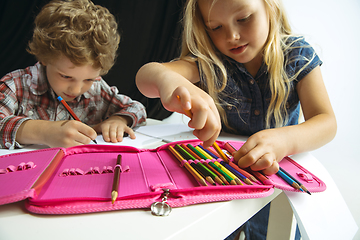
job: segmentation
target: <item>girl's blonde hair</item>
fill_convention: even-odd
[[[36,56],[37,60],[41,62],[50,62],[62,55],[70,59],[72,63],[78,66],[90,64],[96,69],[101,69],[100,74],[103,75],[109,71],[115,62],[116,54],[120,40],[120,36],[117,30],[118,26],[114,17],[106,8],[96,5],[88,0],[79,0],[67,1],[55,0],[45,5],[35,19],[35,26],[32,39],[29,43],[28,52]]]
[[[268,68],[269,78],[269,84],[271,92],[271,98],[269,107],[266,116],[266,128],[270,128],[272,118],[275,122],[275,127],[279,127],[285,125],[287,121],[286,103],[289,95],[289,90],[291,86],[291,82],[296,78],[303,68],[294,76],[288,76],[285,71],[285,62],[284,53],[290,49],[293,43],[289,43],[288,40],[291,35],[291,28],[284,10],[281,0],[264,0],[269,20],[269,34],[263,50],[263,59]],[[190,61],[198,61],[200,76],[204,76],[208,93],[214,100],[220,113],[223,123],[230,128],[227,121],[225,111],[221,105],[221,95],[227,83],[227,72],[222,60],[223,56],[215,47],[206,31],[206,27],[203,20],[199,9],[197,0],[188,0],[184,12],[183,23],[184,27],[181,58]],[[195,59],[189,56],[194,55]],[[214,0],[213,4],[218,1]]]

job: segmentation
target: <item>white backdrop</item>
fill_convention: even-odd
[[[345,0],[341,1],[331,0],[304,0],[300,1],[288,0],[283,0],[287,11],[290,22],[295,33],[304,35],[307,41],[313,46],[323,62],[324,62],[321,68],[326,87],[330,96],[330,99],[336,115],[338,126],[337,134],[334,140],[321,148],[311,152],[325,167],[334,179],[358,226],[360,226],[360,188],[359,184],[360,166],[360,158],[358,150],[360,147],[360,108],[359,104],[360,86],[360,0]],[[360,230],[358,232],[354,239],[360,239]],[[337,229],[334,231],[341,231],[341,229]]]

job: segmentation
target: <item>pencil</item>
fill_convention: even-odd
[[[203,150],[204,150],[206,153],[212,157],[209,159],[216,159],[220,157],[218,157],[214,154],[208,149],[206,149],[201,145],[197,145]]]
[[[190,173],[200,184],[204,186],[209,186],[206,183],[205,179],[194,169],[193,168],[187,161],[183,161],[185,160],[173,147],[169,145],[168,148],[177,159],[182,163],[184,162],[184,166]]]
[[[202,175],[210,184],[215,185],[217,185],[216,184],[213,179],[212,175],[214,175],[211,171],[204,166],[201,162],[197,162],[199,163],[190,164]],[[181,146],[177,144],[174,146],[177,147],[180,152],[184,154],[185,158],[189,158],[192,160],[200,160],[195,157],[195,155],[190,154],[187,150],[189,149],[184,145]]]
[[[249,185],[253,185],[253,183],[245,176],[240,172],[235,169],[230,165],[227,163],[223,161],[220,162],[220,163],[231,172],[240,179],[244,182]]]
[[[226,156],[222,151],[216,142],[214,142],[212,146],[213,146],[213,147],[223,160],[228,163],[229,161],[229,160]]]
[[[190,110],[187,110],[183,109],[188,117],[191,118],[192,116],[192,114]],[[181,101],[180,96],[177,95],[177,97],[181,103]]]
[[[69,106],[64,99],[60,96],[57,97],[57,98],[62,104],[66,109],[72,117],[73,119],[81,122],[81,121]],[[97,144],[97,141],[95,140],[91,140],[96,144]]]
[[[112,190],[111,196],[112,202],[113,205],[118,196],[118,192],[120,176],[121,169],[122,157],[120,153],[117,158],[117,160],[116,164],[114,168],[114,176]]]
[[[287,175],[286,175],[280,168],[276,174],[286,182],[290,185],[294,187],[296,189],[302,191],[304,191],[296,182]]]
[[[300,186],[300,188],[301,188],[310,195],[311,195],[311,192],[301,183],[290,174],[285,170],[284,169],[280,167],[280,170],[286,174]]]
[[[236,181],[226,173],[220,168],[216,165],[215,166],[214,162],[209,162],[209,165],[213,167],[215,169],[220,173],[222,174],[226,181],[227,182],[231,184],[232,185],[237,185]],[[224,179],[223,181],[225,182]]]
[[[218,162],[216,161],[215,160],[214,164],[229,176],[234,180],[235,180],[236,183],[240,185],[244,185],[243,184],[237,176],[236,176],[229,170]]]

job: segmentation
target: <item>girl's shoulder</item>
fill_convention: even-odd
[[[322,65],[322,62],[312,46],[307,42],[303,36],[290,36],[285,39],[284,44],[285,67],[287,72],[290,76],[297,76],[295,79],[300,80],[308,73],[317,66]]]

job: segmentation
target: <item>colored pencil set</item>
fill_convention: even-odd
[[[255,183],[259,184],[272,185],[272,182],[266,176],[259,172],[255,172],[250,169],[245,170],[240,168],[234,163],[231,160],[232,153],[237,150],[228,142],[223,145],[225,149],[221,149],[215,141],[211,148],[204,149],[201,145],[194,146],[190,144],[177,144],[173,146],[169,145],[168,149],[175,157],[187,170],[202,186],[215,185],[252,185]],[[281,167],[277,175],[294,188],[300,191],[310,193],[303,185],[292,176],[284,170]]]

